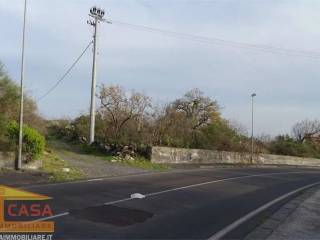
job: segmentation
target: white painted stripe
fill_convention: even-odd
[[[248,178],[256,177],[260,177],[274,175],[296,174],[306,173],[310,173],[310,171],[306,172],[305,172],[299,171],[301,172],[283,172],[259,174],[242,176],[229,178],[222,179],[205,182],[185,186],[176,188],[169,189],[161,191],[145,194],[145,197],[148,197],[162,194],[170,192],[182,190],[186,189],[205,185],[222,182]],[[138,200],[137,199],[129,197],[130,198],[126,198],[108,202],[102,204],[105,205],[110,205],[118,203],[123,202],[134,200]],[[61,217],[69,214],[69,212],[65,212],[49,217],[51,219]],[[44,218],[40,219],[34,220],[36,222],[43,221]]]
[[[151,172],[125,175],[121,176],[105,177],[97,178],[67,182],[53,183],[46,184],[28,185],[19,187],[18,189],[29,189],[41,187],[48,187],[60,185],[79,184],[91,182],[102,181],[107,181],[117,179],[133,177],[145,176],[149,176],[167,174],[171,174],[169,173],[175,174],[191,172],[197,172],[214,171],[218,171],[227,172],[232,169],[232,170],[236,169],[238,170],[244,168],[234,167],[228,167],[224,168],[206,169],[200,169],[182,170],[178,170],[162,172]],[[236,172],[238,174],[250,174],[248,173],[240,172]],[[308,171],[309,173],[316,172],[317,171]],[[228,172],[232,173],[236,173],[232,171],[231,171]],[[308,172],[304,171],[304,174]]]
[[[102,178],[97,178],[95,179],[89,179],[85,181],[87,182],[92,182],[105,180]]]
[[[122,202],[133,200],[133,198],[129,197],[131,198],[127,198],[114,201],[104,203],[103,205],[110,205]]]
[[[249,220],[253,217],[270,207],[275,204],[299,192],[309,188],[320,184],[320,180],[319,182],[313,183],[297,189],[281,196],[273,200],[251,212],[224,228],[209,238],[209,240],[217,240],[222,238],[242,224]]]
[[[181,170],[177,170],[161,172],[150,172],[133,174],[118,176],[103,177],[97,178],[87,179],[83,180],[79,180],[67,182],[51,183],[45,184],[27,185],[19,187],[19,189],[29,189],[41,187],[48,187],[60,185],[78,184],[90,182],[101,181],[105,181],[117,179],[133,177],[146,176],[160,175],[164,174],[168,174],[173,173],[171,174],[180,173],[190,172],[205,171],[210,171],[214,170],[219,171],[217,170],[234,169],[238,169],[240,168],[229,167],[231,168],[226,168],[206,169],[201,169]]]
[[[64,216],[69,215],[69,212],[65,212],[51,216],[38,219],[31,221],[29,222],[37,222],[44,221],[60,217]]]

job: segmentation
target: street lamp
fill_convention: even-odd
[[[103,18],[105,14],[105,11],[101,9],[96,7],[92,7],[90,10],[89,16],[93,19],[88,20],[87,23],[88,24],[94,27],[93,44],[94,42],[93,51],[93,58],[92,77],[91,94],[90,115],[90,131],[89,144],[91,144],[94,142],[95,134],[95,102],[96,82],[96,65],[97,45],[97,41],[98,25],[100,22],[104,22],[111,23],[111,22]]]
[[[251,163],[253,163],[254,146],[254,137],[253,139],[254,135],[254,97],[256,97],[256,93],[252,93],[251,96],[252,101],[251,104],[252,115],[251,118],[252,116],[251,123]]]

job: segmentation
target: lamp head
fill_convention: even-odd
[[[94,6],[94,8],[93,6],[90,10],[90,14],[89,15],[93,17],[99,18],[101,21],[104,15],[105,15],[105,11],[101,9]]]

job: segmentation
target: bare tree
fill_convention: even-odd
[[[219,108],[217,102],[210,99],[210,98],[203,95],[203,92],[196,88],[189,91],[181,98],[177,99],[166,107],[164,119],[167,124],[165,138],[170,141],[175,142],[174,145],[178,146],[197,147],[202,133],[199,130],[213,122],[220,117]]]
[[[263,133],[261,134],[256,137],[257,141],[258,141],[266,145],[270,143],[271,143],[274,138],[270,135],[265,133]]]
[[[248,136],[248,131],[245,125],[244,125],[238,121],[234,119],[230,119],[232,120],[228,120],[228,124],[230,127],[230,128],[234,130],[237,134],[245,136]]]
[[[306,139],[315,137],[320,134],[320,122],[317,120],[304,120],[302,121],[297,123],[293,126],[292,131],[294,136],[297,141],[301,143],[305,141]]]
[[[129,95],[122,87],[118,86],[108,86],[102,85],[99,92],[98,97],[100,100],[101,105],[99,111],[103,119],[108,122],[108,123],[113,130],[114,137],[118,137],[124,125],[130,120],[134,119],[139,121],[140,118],[142,118],[147,108],[151,106],[150,98],[140,93],[132,91]]]
[[[184,112],[187,118],[191,120],[192,124],[192,129],[196,129],[211,122],[216,114],[218,113],[219,107],[216,101],[212,101],[209,97],[205,97],[199,89],[195,88],[186,93],[183,98],[178,99],[173,103],[173,107],[178,111]]]
[[[159,106],[153,109],[153,143],[162,145],[163,144],[178,147],[182,147],[185,142],[185,139],[191,140],[191,136],[189,135],[190,131],[190,125],[187,120],[184,114],[175,110],[170,104],[169,104],[159,107]]]

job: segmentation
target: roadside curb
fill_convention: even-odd
[[[313,195],[316,191],[320,189],[319,186],[317,186],[306,190],[293,199],[288,202],[284,205],[272,215],[257,227],[243,239],[248,240],[255,240],[259,239],[264,240],[268,238],[280,225],[283,222],[306,200]]]

